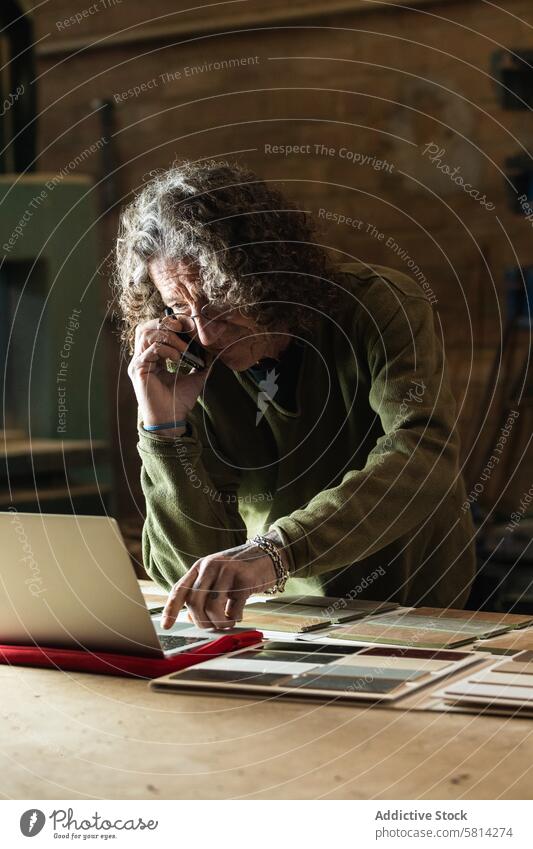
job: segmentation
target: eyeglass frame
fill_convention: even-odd
[[[201,318],[211,323],[222,322],[227,322],[231,320],[219,317],[210,318],[202,311],[208,308],[217,309],[213,305],[209,303],[204,304],[199,313],[194,314],[194,313],[189,314],[183,311],[177,311],[172,307],[165,308],[165,316],[171,317],[176,316],[194,320],[197,318]],[[225,312],[231,312],[237,310],[240,316],[244,317],[241,311],[241,307],[235,307],[233,308],[228,308]],[[167,308],[172,310],[172,314],[170,315],[166,312]]]

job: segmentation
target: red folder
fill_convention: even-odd
[[[82,649],[63,649],[29,646],[0,645],[0,663],[11,665],[59,669],[65,671],[76,671],[142,678],[156,678],[226,653],[258,643],[262,638],[262,633],[254,629],[237,634],[226,634],[200,647],[179,653],[167,658],[152,658],[104,652],[94,652]]]

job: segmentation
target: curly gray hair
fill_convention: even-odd
[[[148,264],[151,259],[194,262],[198,266],[201,287],[209,302],[225,308],[239,307],[242,313],[251,316],[259,326],[274,327],[283,324],[289,331],[311,329],[322,313],[332,314],[337,306],[338,288],[334,283],[335,267],[326,250],[317,243],[312,218],[248,169],[234,163],[210,160],[199,163],[184,161],[155,176],[122,212],[116,249],[114,284],[122,321],[122,340],[132,353],[136,324],[161,315],[165,306],[149,275]]]

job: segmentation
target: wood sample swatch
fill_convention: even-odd
[[[499,613],[453,610],[446,610],[426,607],[409,610],[405,613],[390,613],[378,616],[329,632],[329,636],[352,641],[396,645],[417,646],[428,648],[452,648],[465,645],[474,640],[503,633],[512,628],[523,628],[532,621],[532,617]]]

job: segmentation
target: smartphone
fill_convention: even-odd
[[[202,371],[206,366],[206,353],[203,347],[188,334],[182,331],[173,331],[180,339],[188,344],[187,349],[181,353],[181,358],[184,363],[191,368],[195,368]],[[177,371],[178,364],[171,360],[167,360],[167,370],[174,372]],[[168,307],[164,309],[167,316],[174,316],[172,308]]]

